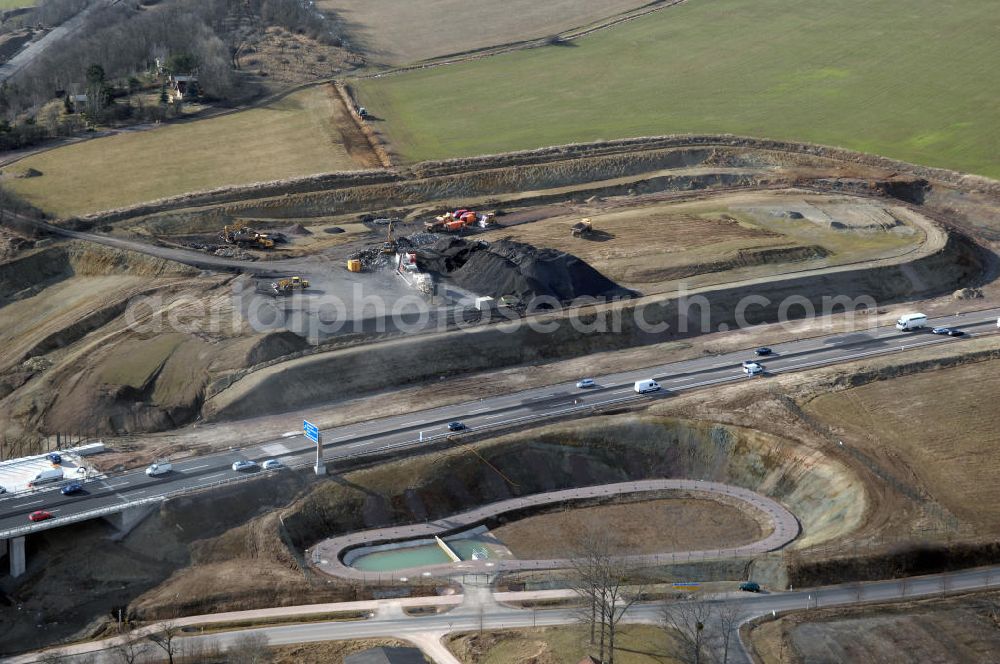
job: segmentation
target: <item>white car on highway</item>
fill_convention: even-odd
[[[744,372],[748,377],[752,377],[758,375],[762,375],[764,371],[763,366],[756,362],[749,361],[743,363],[742,368]]]
[[[275,470],[280,469],[284,466],[279,460],[275,459],[267,459],[262,465],[263,470]]]
[[[258,468],[258,464],[256,462],[249,460],[240,460],[232,463],[232,471],[246,471]]]
[[[151,464],[145,471],[147,476],[157,476],[169,473],[172,469],[171,463],[163,461]]]

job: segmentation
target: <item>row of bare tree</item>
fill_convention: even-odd
[[[647,572],[621,555],[621,546],[604,532],[592,532],[584,535],[576,546],[570,578],[572,588],[585,602],[580,618],[589,628],[589,643],[596,651],[596,659],[603,664],[614,664],[619,627],[631,606],[648,596],[652,580]],[[710,602],[685,599],[665,601],[661,606],[660,625],[665,632],[669,652],[663,653],[692,664],[714,663],[727,664],[743,612],[738,602]]]
[[[23,73],[0,88],[0,111],[9,119],[39,107],[53,98],[58,89],[85,94],[88,68],[99,64],[110,81],[123,81],[152,70],[157,59],[162,62],[172,55],[187,54],[196,62],[201,91],[212,98],[231,99],[239,92],[239,81],[233,66],[235,53],[246,46],[248,35],[259,34],[269,25],[279,25],[296,32],[309,34],[328,42],[339,40],[337,23],[327,19],[307,0],[173,0],[148,7],[135,2],[115,3],[92,12],[81,29],[71,37],[40,54]],[[37,12],[59,19],[79,6],[79,0],[49,0],[39,6]]]
[[[146,635],[141,635],[135,631],[125,630],[110,651],[110,659],[121,664],[138,664],[146,662],[166,660],[167,664],[268,664],[273,661],[273,654],[268,645],[268,637],[258,632],[246,632],[224,651],[217,643],[202,639],[180,638],[182,631],[175,623],[164,623],[157,631]],[[54,652],[39,658],[40,664],[89,664],[96,659],[86,655],[62,655]]]

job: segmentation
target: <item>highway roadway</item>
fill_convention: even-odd
[[[335,471],[338,460],[374,454],[403,454],[425,444],[451,436],[460,442],[462,435],[448,432],[447,423],[460,420],[470,433],[497,430],[546,418],[589,414],[593,409],[666,398],[675,393],[745,380],[767,380],[770,376],[941,344],[959,344],[968,339],[997,332],[998,308],[931,320],[928,329],[904,333],[889,327],[804,339],[772,346],[774,356],[759,359],[767,371],[763,377],[747,378],[741,370],[741,361],[754,358],[753,349],[703,357],[595,378],[597,385],[584,391],[571,382],[344,426],[323,432],[324,459]],[[301,467],[312,465],[316,448],[297,431],[289,431],[284,437],[261,444],[241,445],[241,441],[233,441],[234,449],[177,462],[171,474],[148,478],[141,469],[86,482],[84,494],[63,497],[56,486],[47,490],[0,497],[0,538],[35,532],[91,517],[94,510],[113,510],[137,501],[150,501],[259,475],[265,471],[240,474],[230,468],[234,460],[280,458],[286,466]],[[632,388],[635,381],[654,377],[665,389],[655,394],[637,395]],[[931,334],[930,325],[956,326],[967,333],[963,338]],[[48,510],[55,518],[32,525],[27,515],[36,510]],[[301,426],[299,422],[289,422],[290,428]]]

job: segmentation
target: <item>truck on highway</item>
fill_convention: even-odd
[[[634,390],[636,393],[643,394],[649,392],[659,391],[661,387],[655,380],[651,379],[636,381],[634,385]]]
[[[159,476],[171,472],[172,466],[170,462],[164,461],[160,461],[150,465],[145,472],[147,476]]]
[[[927,322],[927,315],[920,313],[903,314],[897,321],[895,326],[898,331],[911,331],[925,327]]]
[[[28,488],[34,488],[41,485],[58,482],[64,479],[64,470],[60,467],[56,467],[41,471],[35,475],[33,479],[28,484]]]

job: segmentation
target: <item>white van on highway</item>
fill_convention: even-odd
[[[643,394],[649,392],[659,391],[661,387],[655,380],[651,379],[636,381],[634,385],[634,390],[636,393]]]
[[[161,461],[152,464],[146,469],[145,473],[149,476],[159,476],[171,472],[172,468],[171,462]]]
[[[900,331],[911,331],[925,327],[927,322],[927,316],[921,313],[913,313],[901,316],[896,323],[896,329]]]
[[[28,488],[33,488],[45,484],[62,481],[64,477],[64,470],[60,467],[56,468],[46,469],[36,474],[34,478],[28,483]]]

